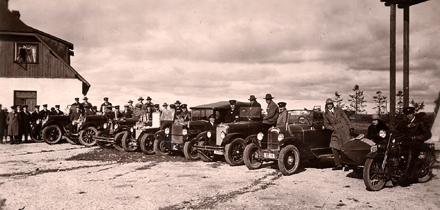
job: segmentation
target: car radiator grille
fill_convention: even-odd
[[[226,134],[227,134],[227,128],[225,127],[218,126],[216,130],[216,143],[217,145],[221,145],[223,141],[222,137],[221,139],[221,134],[222,132]]]
[[[171,131],[171,142],[174,143],[183,143],[183,138],[182,134],[183,126],[181,125],[173,125]]]
[[[278,141],[278,135],[279,133],[277,131],[273,131],[269,133],[267,142],[269,143],[267,145],[268,149],[278,149],[279,146]]]

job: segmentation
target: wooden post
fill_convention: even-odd
[[[396,6],[397,5],[394,4],[390,5],[390,103],[389,122],[390,128],[394,128],[394,124],[396,107]]]
[[[403,9],[404,11],[404,41],[404,46],[403,75],[403,90],[404,94],[403,103],[404,107],[408,107],[409,105],[409,23],[410,9],[409,5],[405,5]]]

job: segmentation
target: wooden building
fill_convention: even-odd
[[[17,11],[10,11],[8,7],[8,0],[0,0],[0,103],[4,106],[27,104],[32,111],[35,104],[48,104],[50,108],[56,104],[64,106],[74,101],[74,98],[86,95],[91,85],[70,65],[70,56],[74,56],[73,49],[73,44],[69,42],[36,29],[28,26],[20,20],[20,13]]]

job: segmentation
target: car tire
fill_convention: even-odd
[[[56,125],[51,125],[49,126],[48,126],[43,129],[42,136],[44,141],[49,144],[55,144],[59,142],[61,140],[62,136],[62,132],[60,127]]]
[[[140,147],[143,153],[148,155],[152,155],[155,154],[154,147],[154,140],[155,142],[154,135],[152,134],[144,134],[146,135],[142,135],[140,142]]]
[[[166,156],[164,155],[169,155],[170,151],[168,149],[165,144],[166,142],[164,140],[160,139],[155,139],[154,142],[154,150],[156,154],[157,155]]]
[[[262,164],[262,162],[258,157],[259,153],[258,153],[260,149],[258,145],[254,143],[251,143],[247,145],[244,150],[243,157],[244,162],[248,169],[252,170],[260,168]]]
[[[96,143],[101,149],[108,148],[108,144],[105,142],[104,142],[97,140]],[[104,134],[104,132],[102,131],[97,131],[99,132],[95,135],[98,136],[103,136]]]
[[[185,158],[189,160],[196,160],[200,159],[199,154],[198,156],[197,148],[193,146],[198,145],[198,140],[195,138],[194,138],[189,141],[186,141],[184,145],[184,150],[183,150]]]
[[[31,130],[31,135],[30,133],[31,138],[33,141],[38,143],[40,142],[44,142],[43,138],[42,137],[42,130],[40,129],[35,128],[37,127],[32,127]]]
[[[115,140],[114,144],[113,145],[115,149],[121,152],[125,152],[124,148],[122,146],[122,139],[125,132],[120,132],[116,134],[114,138]]]
[[[202,151],[198,150],[198,155],[203,162],[211,162],[213,161],[215,156],[213,152],[214,151]],[[198,145],[201,146],[205,146],[205,141],[198,141]]]
[[[136,151],[139,147],[137,140],[134,138],[132,138],[128,131],[125,131],[121,140],[123,149],[127,152],[132,152]]]
[[[225,146],[225,152],[224,156],[226,161],[230,166],[234,166],[243,165],[244,162],[243,157],[244,147],[245,149],[246,144],[243,138],[236,138],[230,143]]]
[[[293,174],[298,170],[300,161],[300,156],[299,151],[296,146],[292,145],[287,145],[287,146],[281,149],[280,154],[278,160],[278,166],[283,175],[289,175]]]
[[[96,144],[96,140],[97,139],[93,138],[98,132],[98,130],[94,127],[87,127],[79,132],[79,137],[78,139],[81,144],[87,147],[95,146]]]

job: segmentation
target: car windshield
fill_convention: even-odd
[[[240,107],[240,119],[243,120],[259,120],[261,117],[261,108],[259,107]]]
[[[208,118],[212,113],[213,115],[213,110],[211,109],[200,109],[196,110],[192,110],[191,116],[191,120],[195,121],[196,120],[208,120]]]
[[[288,110],[289,116],[289,124],[311,124],[311,123],[313,120],[313,112],[308,110],[290,110],[289,112]]]

